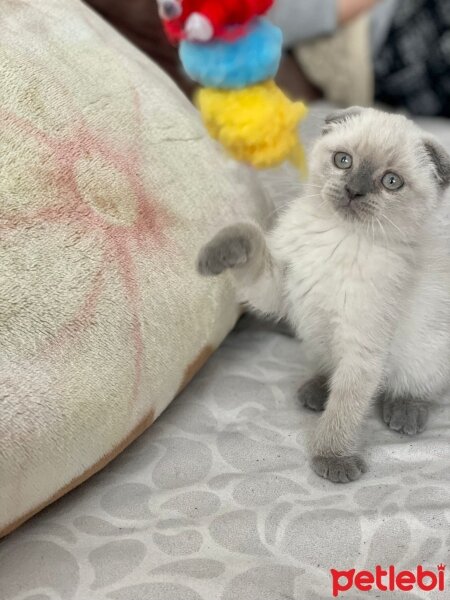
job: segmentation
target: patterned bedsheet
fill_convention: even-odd
[[[427,431],[414,440],[387,430],[375,409],[364,435],[370,471],[357,483],[336,486],[315,476],[308,468],[304,447],[305,437],[318,417],[298,407],[294,392],[305,377],[301,344],[291,338],[245,322],[233,333],[183,394],[175,400],[156,424],[105,470],[0,544],[0,597],[4,600],[109,600],[315,600],[332,598],[330,568],[358,570],[393,564],[399,569],[443,563],[449,558],[450,534],[450,403],[434,406]],[[441,593],[427,595],[410,593],[407,598],[445,599]],[[367,597],[398,598],[394,592]],[[360,599],[349,592],[341,597]]]

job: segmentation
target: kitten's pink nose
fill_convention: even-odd
[[[361,198],[365,196],[365,193],[356,189],[353,188],[348,185],[345,185],[345,190],[347,197],[348,198],[350,202],[356,199],[357,199]]]

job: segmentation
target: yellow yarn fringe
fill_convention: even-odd
[[[235,159],[246,162],[257,168],[262,169],[276,166],[289,159],[305,177],[307,171],[305,151],[299,139],[298,126],[307,114],[307,107],[301,102],[293,102],[279,89],[273,80],[239,90],[224,90],[208,88],[200,89],[197,94],[196,101],[210,135],[222,144]]]

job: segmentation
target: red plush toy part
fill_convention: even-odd
[[[166,32],[170,40],[175,42],[185,39],[195,41],[208,41],[214,38],[228,39],[239,36],[240,33],[245,33],[243,27],[255,17],[265,14],[273,4],[274,0],[157,0],[160,14],[164,24]],[[242,26],[231,32],[227,29],[234,26]]]

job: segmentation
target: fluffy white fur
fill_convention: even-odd
[[[427,403],[445,390],[450,380],[450,249],[447,216],[449,204],[444,198],[444,189],[450,182],[450,159],[443,149],[406,118],[387,114],[371,109],[353,109],[329,117],[322,137],[316,144],[311,157],[311,175],[307,193],[290,204],[268,236],[251,224],[241,224],[223,230],[203,250],[198,262],[202,274],[217,274],[230,267],[238,280],[240,297],[259,311],[288,319],[306,346],[316,377],[300,391],[302,402],[316,409],[326,407],[311,443],[312,465],[319,475],[341,482],[357,479],[366,467],[356,452],[364,418],[373,400],[379,396],[384,404],[384,419],[392,428],[411,434],[423,430],[427,416]],[[387,171],[401,175],[405,185],[397,191],[386,190],[380,182]],[[351,170],[337,169],[333,157],[339,150],[354,157]],[[363,188],[363,195],[349,204],[344,186]],[[319,407],[317,396],[329,391]]]

